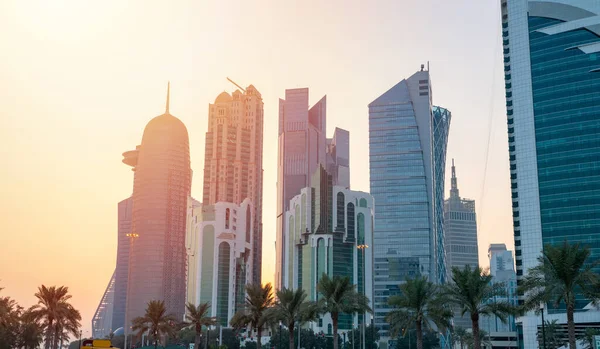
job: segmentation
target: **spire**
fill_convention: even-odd
[[[166,102],[166,109],[165,114],[170,114],[169,112],[170,96],[170,80],[168,83],[167,95]]]
[[[455,169],[454,159],[452,159],[452,166],[451,170],[452,174],[451,181],[451,185],[450,196],[459,198],[459,192],[457,186],[456,170]]]

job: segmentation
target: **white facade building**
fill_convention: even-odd
[[[252,204],[250,199],[246,199],[239,205],[228,203],[219,202],[213,205],[202,205],[202,220],[196,224],[197,254],[196,263],[196,304],[208,302],[212,305],[210,316],[216,317],[220,325],[227,327],[238,306],[244,303],[245,291],[245,285],[251,282],[252,270]]]

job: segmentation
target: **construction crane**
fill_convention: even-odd
[[[247,91],[239,85],[228,77],[227,76],[227,80],[233,84],[243,92],[245,93]]]

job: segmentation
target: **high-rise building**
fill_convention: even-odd
[[[461,269],[468,265],[475,269],[479,266],[478,255],[478,245],[477,228],[475,208],[475,201],[461,198],[459,192],[454,161],[452,160],[451,186],[449,198],[444,203],[444,231],[446,262],[446,268],[449,279],[452,274],[452,268],[457,267]],[[471,328],[471,323],[470,314],[461,315],[459,309],[455,309],[454,326],[465,328]]]
[[[457,181],[455,165],[453,159],[452,164],[452,171],[450,197],[444,202],[444,225],[446,264],[449,276],[453,267],[464,268],[467,264],[476,269],[479,265],[478,254],[477,223],[476,222],[475,201],[461,198],[459,192]]]
[[[203,205],[213,205],[219,202],[227,202],[239,205],[247,198],[251,199],[254,215],[252,237],[253,248],[252,265],[252,281],[259,284],[261,280],[262,254],[262,198],[263,176],[262,160],[263,144],[263,101],[260,93],[252,84],[245,89],[234,91],[231,95],[226,92],[219,94],[214,103],[209,105],[209,111],[208,130],[206,134],[203,200]]]
[[[320,166],[331,172],[333,185],[337,185],[350,189],[349,160],[349,132],[336,128],[333,139],[326,139],[326,96],[309,109],[309,88],[303,88],[285,90],[285,99],[279,99],[279,126],[277,204],[276,249],[276,261],[275,284],[276,288],[280,288],[283,284],[283,261],[287,259],[285,248],[287,244],[284,230],[285,218],[285,212],[289,210],[290,200],[304,188],[311,186],[311,177]]]
[[[370,186],[376,207],[374,238],[375,277],[374,282],[374,297],[375,325],[383,330],[383,337],[387,336],[389,326],[384,319],[389,310],[388,297],[399,293],[399,286],[408,277],[423,275],[435,282],[445,281],[443,217],[445,155],[451,114],[448,110],[433,106],[429,72],[422,67],[421,71],[400,82],[369,104],[370,158]]]
[[[152,300],[164,301],[167,312],[182,320],[184,315],[186,292],[186,251],[185,247],[187,207],[187,202],[191,187],[191,175],[188,134],[186,127],[180,120],[169,113],[169,93],[168,93],[165,113],[152,119],[147,125],[144,131],[141,144],[133,151],[125,152],[123,162],[134,168],[134,185],[132,199],[132,224],[130,236],[129,279],[127,290],[125,331],[127,334],[132,319],[144,314],[148,302]]]
[[[114,296],[114,303],[112,317],[112,329],[113,331],[124,326],[125,322],[126,303],[129,262],[129,251],[131,240],[131,227],[132,209],[133,199],[130,197],[118,203],[118,225],[117,258],[115,271]]]
[[[545,244],[559,244],[566,240],[572,243],[579,243],[591,247],[591,262],[600,259],[600,92],[600,2],[584,0],[501,0],[502,29],[512,201],[517,280],[522,279],[530,268],[538,264],[538,259]],[[518,320],[524,348],[538,348],[537,340],[542,320],[532,312]],[[599,321],[600,315],[583,296],[577,295],[575,321],[577,325]],[[564,323],[566,318],[564,309],[545,306],[548,319]]]
[[[92,321],[93,338],[103,338],[105,335],[101,333],[108,331],[106,335],[118,329],[124,327],[127,291],[130,239],[131,228],[132,198],[130,197],[118,203],[117,257],[115,270],[101,299]]]
[[[187,255],[187,284],[186,303],[198,304],[197,293],[197,270],[199,254],[198,247],[198,238],[200,237],[197,230],[197,225],[202,222],[202,204],[190,196],[188,199],[187,209],[186,230],[186,240],[185,244]]]
[[[312,187],[303,188],[290,202],[289,207],[285,214],[285,224],[284,229],[286,238],[284,246],[286,258],[282,270],[283,286],[290,289],[303,288],[306,292],[310,301],[317,301],[319,297],[317,283],[324,273],[331,277],[349,277],[352,283],[357,285],[357,291],[372,299],[373,264],[372,247],[373,198],[367,193],[349,190],[341,186],[332,186],[333,176],[320,166],[312,177]],[[366,321],[362,315],[339,315],[339,330],[348,330]],[[309,325],[314,332],[332,333],[331,317],[327,315]]]
[[[506,296],[495,296],[495,301],[507,302],[515,306],[517,305],[517,283],[512,252],[507,249],[505,244],[490,244],[488,251],[488,255],[490,262],[490,273],[493,283],[501,283],[505,288]],[[483,316],[480,320],[480,328],[494,336],[495,333],[502,332],[502,333],[511,332],[515,334],[510,336],[516,336],[516,326],[514,316],[509,316],[506,322],[501,321],[497,316]]]
[[[202,206],[202,221],[198,221],[196,228],[198,239],[196,243],[197,256],[195,269],[197,274],[189,276],[196,278],[196,298],[199,303],[211,303],[210,316],[217,318],[221,326],[227,326],[240,305],[244,305],[245,297],[245,285],[251,282],[252,270],[252,252],[253,212],[255,212],[250,199],[246,199],[239,205],[223,202]]]

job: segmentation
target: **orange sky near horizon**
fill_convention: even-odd
[[[0,2],[0,133],[2,164],[0,175],[0,279],[1,295],[13,297],[24,306],[32,306],[38,285],[69,285],[75,306],[82,311],[84,332],[90,330],[91,318],[116,264],[117,203],[131,195],[134,177],[129,167],[121,163],[121,153],[139,145],[146,122],[164,111],[167,80],[171,82],[171,113],[187,124],[190,140],[194,198],[201,198],[204,148],[208,106],[221,91],[234,91],[226,76],[243,86],[253,84],[262,93],[265,111],[264,144],[263,282],[273,281],[274,259],[278,98],[283,98],[286,88],[309,87],[311,105],[326,94],[328,137],[336,126],[350,131],[352,189],[369,191],[368,143],[368,103],[404,78],[417,71],[422,63],[430,62],[434,104],[450,109],[453,115],[448,146],[447,193],[449,188],[450,159],[455,158],[461,195],[476,200],[478,217],[480,262],[487,266],[487,246],[492,242],[504,242],[512,249],[512,223],[498,4],[465,0],[445,1],[296,1],[141,1],[7,0]],[[486,170],[486,148],[490,147]]]

